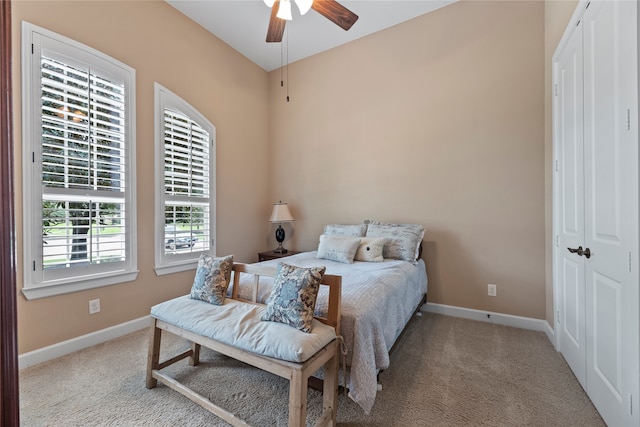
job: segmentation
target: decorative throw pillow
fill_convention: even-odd
[[[331,236],[321,235],[317,253],[317,258],[330,260],[343,263],[353,263],[355,255],[361,239],[357,237],[337,236]]]
[[[213,258],[206,254],[202,254],[199,259],[195,277],[190,294],[191,298],[205,301],[215,305],[223,305],[230,279],[233,263],[233,255],[217,258]]]
[[[383,249],[386,242],[386,238],[368,238],[366,237],[361,239],[360,243],[355,255],[355,260],[359,261],[374,262],[380,262],[384,261],[383,253]]]
[[[271,321],[283,323],[308,333],[311,331],[317,296],[321,280],[325,270],[325,266],[306,268],[293,266],[282,263],[278,263],[272,291],[267,301],[267,309],[261,319],[265,321]]]
[[[382,223],[369,221],[367,231],[366,237],[384,237],[388,240],[383,249],[383,257],[387,259],[395,259],[404,260],[416,263],[419,255],[420,245],[424,236],[424,227],[418,224],[400,224]]]
[[[364,237],[367,229],[367,225],[363,223],[364,224],[330,224],[325,226],[323,233],[325,235],[334,235],[357,237]]]

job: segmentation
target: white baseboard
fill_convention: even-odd
[[[549,323],[545,321],[544,323],[545,329],[544,331],[552,345],[557,351],[556,343],[556,339],[554,330]]]
[[[146,316],[127,322],[39,349],[18,356],[19,370],[54,359],[91,346],[96,345],[145,328],[149,326],[150,316]],[[555,336],[554,331],[548,323],[543,320],[485,311],[432,303],[427,302],[422,308],[423,311],[497,324],[544,332],[555,348]]]
[[[18,360],[19,370],[54,359],[88,347],[105,342],[148,327],[150,323],[150,316],[145,316],[127,322],[104,329],[39,349],[19,355]]]
[[[460,307],[431,303],[427,302],[422,309],[423,311],[480,321],[519,328],[545,332],[547,336],[553,335],[553,331],[545,320],[524,317]]]

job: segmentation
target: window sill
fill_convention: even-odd
[[[129,282],[136,280],[139,271],[135,270],[114,274],[104,277],[98,277],[71,283],[46,284],[42,284],[38,286],[23,287],[22,292],[28,300],[32,300],[71,293],[101,287]]]
[[[179,264],[169,264],[160,266],[156,266],[154,270],[157,276],[159,276],[196,269],[198,265],[198,260],[193,260],[188,262]]]

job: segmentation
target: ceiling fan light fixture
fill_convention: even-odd
[[[291,2],[295,1],[302,14],[306,13],[310,7],[311,8],[344,30],[349,30],[358,19],[357,15],[342,5],[336,0],[316,0],[319,2],[314,4],[314,0],[263,0],[266,2],[273,2],[274,7],[271,8],[269,23],[266,39],[267,43],[281,43],[286,25],[286,21],[292,20],[291,7]]]
[[[310,9],[313,3],[313,0],[295,0],[295,2],[299,9],[301,14],[302,15],[306,14]]]
[[[281,0],[279,3],[279,8],[276,16],[281,19],[286,20],[292,20],[291,8],[291,4],[289,0]]]
[[[275,2],[275,0],[263,0],[264,2],[267,6],[267,7],[271,8]]]

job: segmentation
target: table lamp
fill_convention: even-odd
[[[292,216],[286,203],[282,203],[281,201],[273,205],[273,208],[269,222],[274,223],[279,223],[277,230],[276,228],[275,236],[278,243],[278,248],[274,250],[275,253],[279,253],[283,254],[288,252],[287,249],[283,248],[282,243],[285,238],[285,232],[281,225],[284,222],[290,222],[294,221]]]

